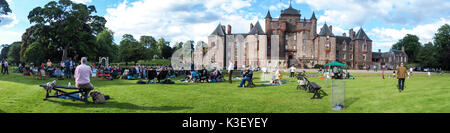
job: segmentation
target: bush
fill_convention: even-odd
[[[324,65],[319,64],[315,64],[313,68],[317,69],[322,68],[324,68]]]

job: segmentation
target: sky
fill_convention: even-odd
[[[158,39],[162,37],[173,44],[177,42],[184,42],[190,40],[207,42],[207,38],[219,23],[223,25],[232,25],[232,33],[245,33],[249,32],[250,23],[255,24],[258,20],[263,28],[265,26],[264,19],[269,10],[273,18],[278,18],[281,10],[289,7],[290,0],[71,0],[75,2],[95,6],[98,12],[93,15],[104,16],[107,21],[106,26],[114,32],[114,42],[119,43],[123,34],[131,34],[137,39],[143,35],[149,35]],[[417,35],[422,43],[432,42],[434,35],[439,27],[450,22],[450,0],[292,0],[292,7],[300,10],[301,18],[309,19],[314,11],[320,28],[325,23],[333,26],[333,34],[340,35],[347,33],[352,27],[356,32],[361,26],[373,41],[372,51],[388,51],[391,46],[407,34]],[[27,18],[29,12],[34,8],[43,6],[52,0],[6,0],[9,4],[12,11],[9,15],[0,16],[0,44],[10,44],[16,41],[20,41],[22,35],[31,24]]]

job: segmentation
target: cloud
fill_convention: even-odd
[[[92,2],[92,0],[71,0],[74,2],[79,3],[83,3],[84,4]]]
[[[3,44],[12,44],[13,42],[20,41],[21,39],[22,33],[14,31],[10,31],[0,30],[0,35],[2,39],[0,39],[0,45]]]
[[[258,19],[257,15],[253,13],[242,13],[241,9],[247,7],[251,6],[251,1],[247,0],[218,0],[214,1],[192,0],[166,0],[162,1],[158,0],[138,0],[140,1],[131,2],[125,1],[113,8],[108,8],[105,17],[107,21],[106,26],[115,32],[115,36],[121,36],[124,34],[131,34],[137,39],[143,35],[150,35],[158,38],[162,37],[172,42],[192,40],[197,41],[201,40],[206,42],[208,36],[220,22],[223,25],[231,24],[234,33],[239,32],[243,33],[249,31],[249,25],[251,22],[255,23]],[[265,24],[261,21],[262,26]]]
[[[425,1],[421,0],[370,0],[366,1],[352,0],[335,0],[331,1],[327,0],[296,0],[297,3],[306,3],[314,10],[319,11],[323,11],[324,14],[318,18],[318,22],[322,22],[327,21],[327,22],[334,21],[340,26],[345,27],[356,25],[362,26],[366,22],[372,19],[379,19],[385,22],[395,24],[416,25],[433,18],[445,16],[446,18],[450,18],[450,2],[447,0],[429,0]]]
[[[379,41],[383,41],[396,42],[401,39],[407,34],[411,34],[416,35],[418,36],[420,40],[418,40],[422,43],[432,42],[433,40],[434,35],[437,31],[442,25],[450,23],[450,20],[449,20],[442,18],[438,21],[433,23],[421,25],[416,26],[411,29],[407,29],[403,28],[402,29],[384,28],[375,28],[371,30],[372,31],[367,34],[371,34],[379,39]]]
[[[0,15],[0,27],[10,28],[17,24],[18,24],[19,21],[17,19],[15,14],[14,13],[10,13],[7,15]]]
[[[285,9],[289,7],[289,5],[284,2],[280,2],[274,5],[271,5],[269,8],[269,10],[274,11],[279,11],[283,9]]]

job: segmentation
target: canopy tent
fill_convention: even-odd
[[[343,67],[347,70],[345,71],[348,72],[347,69],[346,65],[341,63],[337,61],[333,61],[333,62],[326,64],[324,65],[326,66],[330,66],[328,68],[329,70],[331,66],[334,66]]]

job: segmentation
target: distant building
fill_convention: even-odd
[[[386,52],[381,52],[381,50],[377,51],[379,52],[374,52],[372,53],[373,59],[372,57],[373,66],[377,66],[377,68],[391,69],[395,69],[400,66],[401,63],[407,64],[408,58],[406,52],[404,51],[404,47],[402,47],[402,50],[391,49],[390,51]]]

